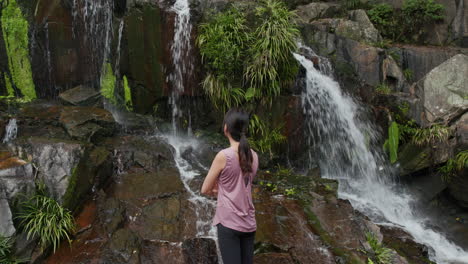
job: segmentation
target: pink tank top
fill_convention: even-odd
[[[228,148],[221,151],[226,155],[226,163],[225,167],[221,172],[218,178],[218,191],[216,212],[213,221],[213,225],[216,225],[220,223],[224,226],[241,232],[252,232],[256,230],[255,209],[252,200],[252,181],[256,174],[258,167],[258,156],[252,149],[253,157],[252,172],[247,175],[248,179],[248,183],[246,185],[236,152],[232,148]]]

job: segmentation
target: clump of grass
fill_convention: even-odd
[[[372,261],[374,261],[378,264],[391,264],[392,262],[393,257],[393,253],[391,249],[385,247],[380,243],[372,232],[367,232],[366,235],[366,239],[370,246],[373,252],[367,252],[371,254],[372,254],[372,258],[368,258],[368,263],[375,263]]]
[[[442,173],[442,179],[446,182],[451,182],[454,176],[455,178],[457,173],[457,172],[461,171],[465,168],[468,168],[468,150],[466,150],[459,152],[453,159],[449,159],[444,166],[440,167],[438,171]]]
[[[450,128],[445,126],[439,125],[434,125],[430,127],[422,129],[411,129],[412,139],[411,138],[412,143],[417,145],[419,146],[437,143],[438,142],[442,142],[448,140],[451,134],[451,132]]]
[[[22,209],[19,213],[17,217],[20,221],[20,226],[27,234],[27,239],[38,238],[41,248],[44,249],[50,245],[53,247],[53,251],[55,252],[61,240],[66,238],[70,244],[71,242],[70,236],[73,231],[75,226],[73,217],[70,211],[62,206],[55,200],[41,194],[37,194],[27,199],[20,204]]]
[[[391,89],[387,84],[383,83],[381,84],[379,84],[376,88],[376,92],[378,93],[388,95],[392,93]]]
[[[25,263],[29,261],[15,258],[13,255],[13,239],[9,237],[5,237],[1,235],[0,236],[0,263],[3,264],[16,264]]]
[[[249,126],[249,130],[253,136],[249,140],[249,142],[253,148],[260,152],[265,153],[269,153],[271,159],[273,156],[273,150],[275,146],[279,145],[284,142],[286,138],[281,132],[282,127],[272,127],[267,123],[263,121],[256,115],[252,115]]]

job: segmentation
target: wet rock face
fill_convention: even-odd
[[[0,183],[0,235],[3,236],[10,236],[14,234],[16,230],[13,224],[12,215],[6,195]]]
[[[337,4],[333,3],[314,3],[316,2],[306,5],[297,7],[297,13],[301,22],[305,23],[309,23],[316,19],[323,18],[328,18],[333,17],[336,13],[340,12],[341,6]]]
[[[106,136],[110,136],[113,134],[115,126],[115,121],[111,113],[104,109],[88,107],[64,107],[60,115],[59,121],[64,127],[70,136],[75,139],[89,141],[98,137]]]
[[[1,152],[0,157],[0,188],[2,187],[5,197],[11,201],[19,194],[29,194],[33,191],[35,187],[33,169],[32,164],[25,161],[17,157],[13,157],[11,152]]]
[[[95,106],[99,104],[99,100],[101,97],[100,93],[92,88],[81,85],[76,87],[59,94],[59,98],[66,103],[76,106]]]
[[[218,257],[217,253],[216,244],[212,239],[200,238],[189,239],[185,240],[182,244],[182,249],[184,256],[185,263],[190,264],[203,264],[218,263]]]
[[[466,99],[468,95],[468,84],[465,77],[468,76],[468,55],[459,54],[440,65],[428,73],[422,80],[418,82],[417,86],[419,97],[423,99],[425,122],[432,123],[438,121],[443,121],[447,122],[460,113],[468,109],[468,100]]]

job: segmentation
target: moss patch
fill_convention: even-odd
[[[12,82],[25,98],[30,99],[36,99],[36,94],[35,87],[32,76],[31,65],[29,57],[28,23],[23,15],[21,10],[15,0],[9,0],[6,4],[2,11],[1,23],[5,45],[7,51],[9,68],[11,75]],[[12,96],[13,86],[8,87],[7,83],[8,94]]]
[[[103,75],[101,81],[101,92],[102,96],[109,100],[112,104],[116,104],[117,102],[115,95],[115,90],[116,78],[113,72],[112,67],[110,63],[106,63],[105,62]]]
[[[129,85],[127,77],[124,74],[123,79],[124,94],[125,106],[129,111],[133,110],[133,104],[132,100],[131,89]]]

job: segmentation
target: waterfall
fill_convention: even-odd
[[[323,177],[339,180],[339,194],[341,198],[348,199],[354,207],[370,217],[373,221],[397,226],[403,229],[414,237],[415,241],[427,245],[430,249],[430,258],[438,263],[465,263],[468,259],[468,252],[451,242],[440,233],[433,230],[429,227],[430,222],[424,215],[416,210],[415,199],[400,185],[393,180],[391,170],[384,157],[373,144],[378,138],[378,131],[372,123],[362,116],[362,107],[352,98],[342,92],[338,83],[332,76],[332,72],[323,71],[322,67],[331,69],[326,59],[318,57],[312,50],[304,47],[305,55],[293,54],[297,61],[306,69],[305,88],[302,94],[302,105],[304,110],[306,131],[309,136],[309,143],[317,148],[318,157]],[[316,69],[312,61],[307,58],[313,56],[319,59],[323,65]]]
[[[17,124],[17,120],[15,118],[11,118],[13,119],[10,119],[7,125],[6,125],[4,138],[3,139],[3,143],[7,143],[15,139],[16,139],[18,130]]]
[[[90,64],[91,70],[95,75],[100,77],[104,65],[107,61],[110,53],[110,49],[112,38],[112,26],[114,2],[113,0],[73,0],[72,5],[72,15],[73,19],[72,23],[73,38],[76,39],[83,38],[85,44],[89,51],[91,63]],[[82,35],[78,35],[77,30],[78,28],[82,29],[84,34]]]
[[[114,68],[115,70],[115,75],[118,79],[120,76],[120,67],[121,49],[121,45],[122,37],[124,26],[124,21],[123,18],[120,22],[118,32],[117,46],[116,53],[116,60]]]
[[[189,0],[176,0],[172,8],[176,15],[174,29],[174,39],[171,47],[172,59],[174,69],[169,78],[172,83],[173,87],[169,101],[169,103],[172,107],[172,118],[173,132],[175,133],[177,129],[177,119],[182,115],[179,103],[179,97],[185,90],[185,85],[184,80],[191,74],[193,65],[190,62],[190,58],[191,45],[190,38],[192,30],[192,26],[190,23],[190,15]]]

